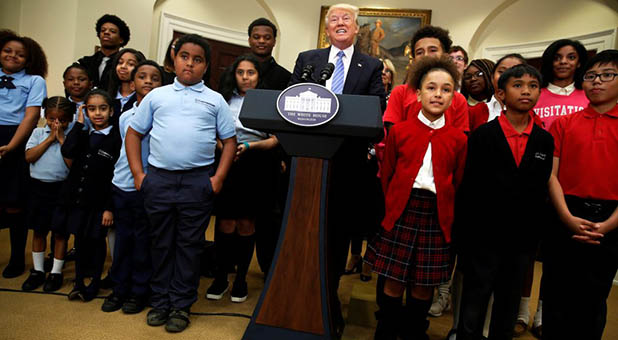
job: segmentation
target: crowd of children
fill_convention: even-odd
[[[440,315],[452,297],[454,311],[453,328],[446,339],[509,339],[524,332],[530,323],[528,304],[535,260],[540,253],[544,267],[539,304],[532,326],[534,334],[545,339],[601,339],[607,312],[606,302],[618,265],[618,184],[608,175],[618,159],[618,50],[599,51],[593,58],[579,42],[565,39],[552,43],[543,54],[540,72],[518,54],[508,54],[496,61],[477,59],[469,63],[465,49],[453,45],[447,30],[428,25],[414,33],[410,45],[414,61],[404,84],[393,87],[383,119],[386,130],[383,152],[378,155],[384,201],[382,228],[369,241],[364,260],[378,274],[376,339],[427,339],[427,314]],[[9,31],[0,31],[0,199],[0,226],[10,229],[11,259],[2,274],[6,279],[20,276],[25,269],[24,255],[28,229],[32,229],[32,268],[22,290],[56,291],[62,287],[67,240],[73,234],[76,248],[75,282],[68,299],[90,301],[99,294],[108,244],[113,261],[109,274],[113,289],[100,308],[105,312],[139,313],[150,304],[146,322],[152,326],[164,325],[168,332],[180,332],[190,324],[190,306],[196,301],[205,231],[212,213],[217,214],[218,271],[206,297],[219,300],[228,289],[228,268],[238,266],[230,298],[236,303],[247,300],[246,274],[254,251],[257,216],[268,207],[262,203],[274,185],[280,165],[274,154],[277,137],[243,127],[238,118],[246,91],[257,87],[263,76],[260,60],[252,55],[239,57],[222,79],[218,94],[203,83],[212,55],[207,41],[191,33],[170,42],[165,69],[136,50],[124,47],[130,41],[129,27],[115,15],[105,15],[95,24],[102,50],[67,67],[63,74],[65,96],[46,96],[47,60],[38,42]],[[48,233],[52,232],[53,261],[47,277],[44,263]],[[579,324],[577,336],[566,332],[564,324]],[[256,202],[239,207],[233,203],[239,196]],[[43,110],[45,126],[35,128]],[[438,285],[440,298],[431,300]]]

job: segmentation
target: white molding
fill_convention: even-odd
[[[248,38],[247,33],[226,28],[209,25],[201,22],[185,18],[166,12],[161,12],[158,46],[157,53],[157,60],[163,64],[165,53],[170,40],[172,39],[174,31],[199,34],[207,38],[232,44],[248,47]]]
[[[532,58],[541,57],[544,51],[554,40],[549,40],[545,41],[541,41],[492,47],[487,47],[483,49],[482,57],[493,60],[497,60],[507,54],[514,53],[518,53],[527,58]],[[599,32],[576,36],[568,37],[568,39],[577,40],[581,42],[589,51],[595,49],[599,51],[616,48],[617,28]]]

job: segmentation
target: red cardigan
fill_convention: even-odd
[[[455,190],[462,178],[467,148],[467,137],[460,129],[447,125],[439,129],[432,129],[423,123],[416,117],[410,117],[407,121],[393,125],[387,138],[381,177],[385,198],[385,217],[381,225],[387,230],[391,230],[405,209],[412,190],[414,181],[422,165],[424,156],[430,141],[432,145],[432,158],[433,172],[437,195],[438,220],[448,243],[451,239],[451,228],[454,217],[454,210]]]

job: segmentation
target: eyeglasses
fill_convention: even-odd
[[[482,77],[484,74],[484,72],[482,71],[478,71],[472,74],[468,73],[464,74],[463,79],[466,80],[471,80],[473,77],[478,79]]]
[[[618,77],[618,73],[607,72],[599,73],[590,72],[585,74],[584,73],[583,80],[589,82],[590,82],[594,81],[598,76],[600,80],[602,82],[609,82],[614,80],[617,75]]]
[[[463,62],[465,61],[465,58],[461,56],[451,56],[450,58],[454,61],[458,61]]]

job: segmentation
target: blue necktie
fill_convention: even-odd
[[[344,71],[343,56],[345,55],[343,51],[339,51],[337,54],[338,59],[337,59],[331,85],[331,90],[336,94],[341,94],[343,90],[344,82]]]

